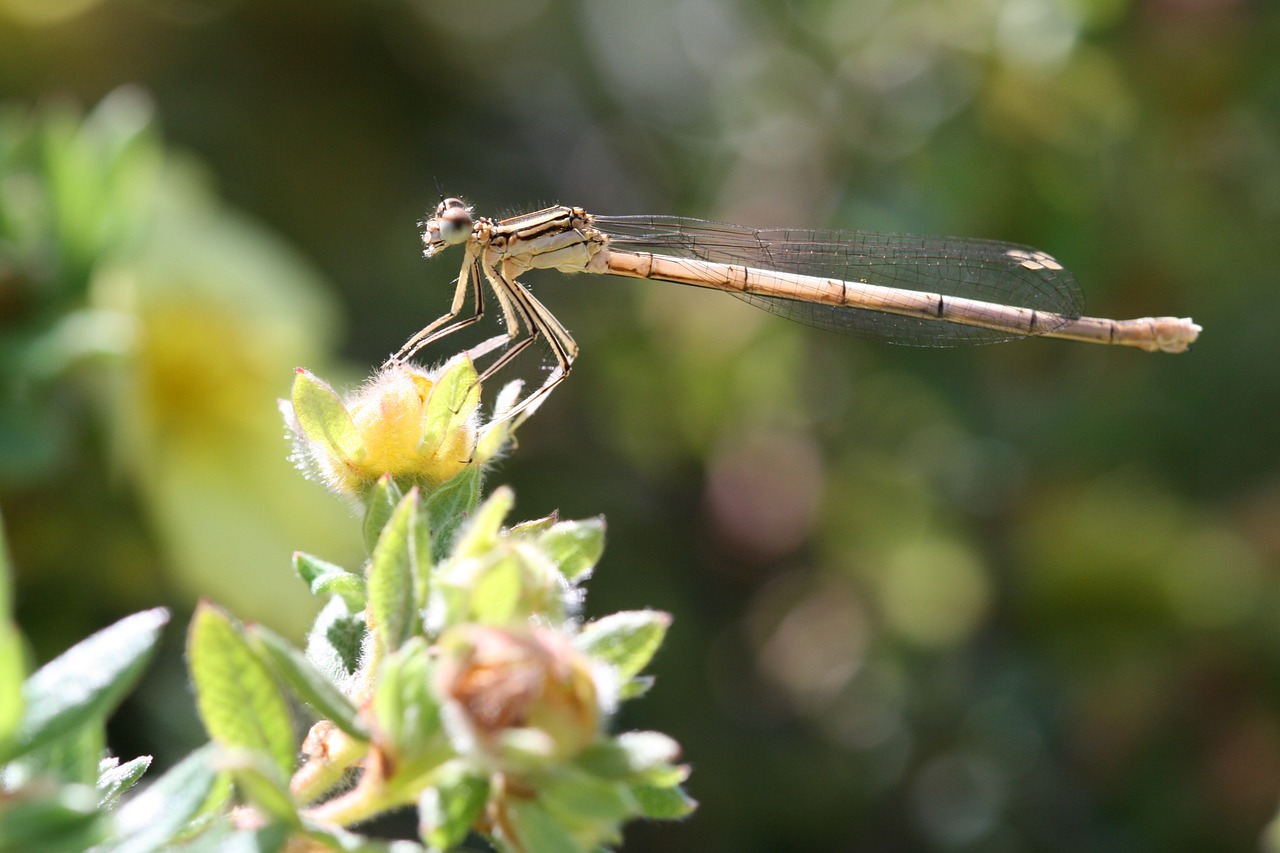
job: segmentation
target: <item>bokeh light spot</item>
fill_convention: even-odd
[[[945,647],[961,643],[976,629],[986,614],[991,596],[988,579],[974,555],[960,546],[942,541],[928,541],[903,544],[888,557],[880,579],[880,601],[889,624],[905,638],[924,646]]]

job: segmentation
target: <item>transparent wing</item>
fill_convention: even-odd
[[[885,233],[790,229],[760,229],[674,216],[594,216],[592,222],[619,249],[858,282],[1032,309],[1057,318],[1046,324],[1044,332],[1063,327],[1081,315],[1084,300],[1073,275],[1047,254],[1026,246],[990,240]],[[901,316],[860,308],[735,292],[735,296],[772,313],[823,329],[912,346],[946,347],[999,342],[1024,336],[1016,333],[943,321]]]

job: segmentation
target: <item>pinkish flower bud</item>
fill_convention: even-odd
[[[439,695],[449,703],[450,716],[478,751],[500,763],[513,745],[525,755],[537,752],[548,762],[565,762],[596,740],[601,708],[590,661],[561,633],[545,628],[502,628],[467,623],[451,630],[440,641],[443,656],[436,675]]]

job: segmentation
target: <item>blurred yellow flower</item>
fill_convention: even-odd
[[[305,629],[316,605],[300,588],[289,567],[292,552],[301,549],[341,559],[358,559],[360,544],[345,509],[296,475],[280,433],[276,403],[294,365],[304,360],[323,362],[336,323],[323,281],[304,261],[265,230],[222,205],[207,191],[199,170],[175,157],[165,161],[148,224],[133,249],[97,266],[88,292],[90,311],[131,318],[132,340],[94,388],[107,415],[116,469],[135,481],[172,579],[185,595],[211,597],[243,616],[296,634]]]

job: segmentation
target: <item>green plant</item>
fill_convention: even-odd
[[[0,850],[35,853],[86,849],[107,839],[117,827],[128,827],[157,797],[150,793],[131,802],[112,819],[108,814],[150,765],[149,756],[122,763],[104,754],[106,718],[133,685],[148,662],[169,614],[160,608],[135,614],[89,637],[23,680],[25,664],[21,637],[11,618],[8,551],[0,540]]]
[[[138,614],[82,643],[32,676],[17,702],[0,705],[5,798],[0,804],[0,850],[222,850],[447,850],[478,831],[502,851],[587,851],[620,841],[622,823],[636,817],[679,819],[695,807],[680,786],[687,774],[674,740],[652,731],[609,735],[607,723],[620,702],[642,695],[653,682],[640,674],[660,646],[670,619],[656,610],[618,613],[584,624],[578,616],[583,586],[603,552],[604,520],[563,521],[553,516],[504,527],[514,494],[501,487],[481,501],[482,469],[508,446],[516,423],[505,416],[519,391],[517,383],[500,393],[493,419],[480,422],[478,379],[469,359],[461,355],[432,373],[404,365],[386,369],[347,401],[301,369],[284,412],[296,439],[296,461],[360,506],[370,559],[359,573],[299,552],[293,566],[312,593],[326,600],[303,652],[263,625],[243,625],[213,603],[201,603],[190,622],[187,653],[199,710],[212,741],[116,810],[121,793],[144,773],[149,759],[102,760],[104,719],[141,670],[167,616],[162,610]],[[374,842],[350,827],[405,806],[417,809],[418,841]],[[0,676],[16,687],[20,674],[17,634],[6,621],[0,641]],[[292,707],[307,708],[314,720],[299,748]]]

